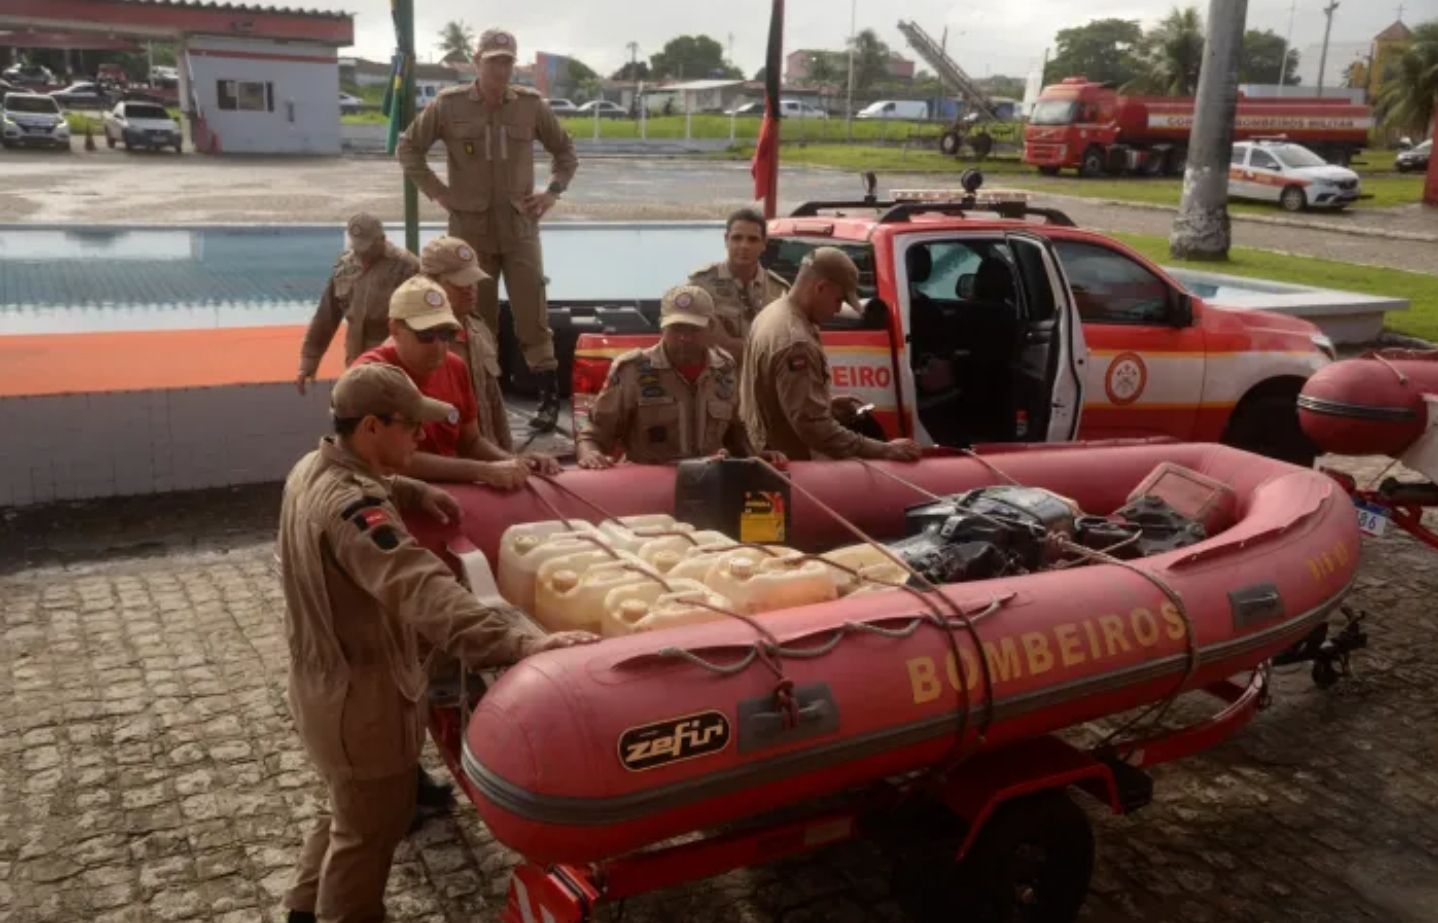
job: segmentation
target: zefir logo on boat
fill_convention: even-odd
[[[618,752],[621,763],[630,771],[643,771],[685,760],[713,754],[723,750],[730,741],[730,725],[725,715],[717,711],[707,711],[630,728],[623,733],[618,742]]]

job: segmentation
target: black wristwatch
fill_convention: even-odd
[[[563,187],[559,186],[557,183],[551,182],[547,188],[548,193],[558,199],[563,194]]]

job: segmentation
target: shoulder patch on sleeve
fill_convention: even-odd
[[[378,547],[386,551],[394,549],[399,543],[399,538],[394,528],[389,525],[383,525],[374,529],[370,536]]]
[[[345,507],[339,515],[341,519],[348,519],[363,510],[369,507],[377,507],[382,505],[384,501],[383,498],[371,496],[364,496]]]

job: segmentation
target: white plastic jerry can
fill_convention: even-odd
[[[665,586],[655,582],[628,584],[611,590],[605,598],[601,635],[616,636],[635,632],[659,630],[730,617],[720,610],[732,610],[732,603],[697,581],[685,579],[665,579]]]
[[[606,520],[600,523],[599,528],[615,549],[636,554],[646,542],[672,532],[694,532],[694,527],[686,523],[678,522],[669,514],[645,514],[621,517],[616,520]]]
[[[827,568],[839,595],[843,596],[862,588],[886,588],[893,585],[903,585],[909,578],[909,573],[889,554],[869,543],[861,543],[840,548],[820,555],[821,559],[840,566]]]
[[[706,581],[710,588],[731,600],[739,612],[754,614],[806,605],[836,599],[837,593],[830,569],[821,562],[798,557],[762,558],[755,554],[748,555],[734,554],[717,564],[711,571]]]
[[[554,558],[598,548],[595,539],[603,538],[597,529],[587,523],[572,521],[573,529],[566,528],[564,523],[557,522],[529,523],[512,526],[501,535],[497,581],[499,591],[508,601],[526,611],[533,612],[536,579],[539,568],[546,562]]]
[[[634,555],[622,554],[618,560],[604,552],[587,552],[548,561],[541,569],[536,583],[535,618],[548,632],[583,630],[599,633],[603,619],[605,597],[615,588],[632,584],[652,583],[658,586],[660,582],[647,573],[650,569]]]
[[[638,548],[637,553],[639,557],[665,573],[682,558],[709,550],[717,550],[734,547],[736,543],[723,533],[711,530],[698,530],[682,535],[672,535],[649,539]]]

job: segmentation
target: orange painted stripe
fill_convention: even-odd
[[[12,336],[0,336],[0,397],[113,392],[292,382],[297,374],[300,346],[306,329],[299,325],[203,330],[144,331]],[[343,371],[343,338],[338,335],[320,365],[319,379],[334,379]]]

